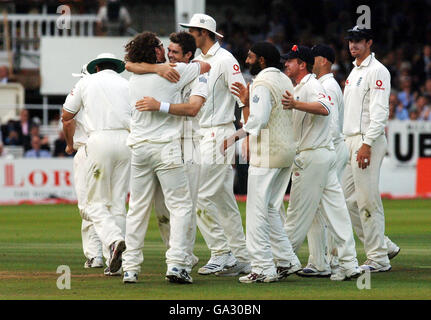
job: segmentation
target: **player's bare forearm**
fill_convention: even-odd
[[[328,116],[329,114],[328,110],[319,102],[306,102],[296,101],[294,108],[298,110],[310,113],[319,115]]]
[[[297,101],[292,94],[288,91],[286,91],[282,96],[282,104],[284,109],[295,109],[306,112],[319,115],[328,116],[329,112],[321,103],[317,101],[313,102],[307,102]]]
[[[156,70],[156,65],[154,64],[145,63],[145,62],[140,63],[126,62],[125,67],[127,71],[138,74],[154,73],[158,72]]]
[[[73,148],[73,138],[75,131],[76,124],[74,119],[69,120],[65,121],[64,118],[62,122],[63,124],[63,131],[65,135],[65,138],[67,145],[68,146]]]
[[[244,124],[247,123],[247,122],[250,112],[249,106],[244,106],[242,109],[243,118],[244,122]]]
[[[170,104],[169,110],[169,114],[180,116],[188,116],[195,117],[198,113],[205,102],[205,98],[199,96],[191,96],[188,103],[174,104]],[[135,106],[138,111],[160,111],[161,102],[151,97],[144,97],[143,99],[138,101]]]
[[[167,64],[152,64],[141,62],[143,63],[138,63],[126,62],[126,70],[127,70],[136,74],[142,74],[155,73],[171,82],[178,82],[180,78],[180,74],[178,72],[175,68],[176,64],[171,63]]]
[[[200,64],[200,74],[203,74],[209,72],[211,68],[211,65],[208,63],[202,61],[198,61],[196,60],[192,62],[196,62]]]

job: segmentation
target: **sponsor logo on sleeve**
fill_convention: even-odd
[[[383,82],[381,80],[377,80],[376,82],[376,86],[375,89],[380,90],[385,90],[385,88],[383,86]]]

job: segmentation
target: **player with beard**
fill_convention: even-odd
[[[250,113],[247,121],[243,128],[239,130],[222,144],[221,149],[223,154],[235,141],[248,135],[252,136],[250,143],[251,149],[248,176],[248,190],[246,206],[246,241],[251,260],[252,272],[238,279],[243,283],[268,282],[277,281],[301,269],[301,265],[292,248],[291,244],[283,227],[280,210],[289,181],[295,150],[292,127],[291,110],[283,110],[282,95],[285,91],[293,91],[292,81],[281,71],[280,54],[274,45],[268,42],[258,42],[252,46],[245,61],[250,67],[250,73],[255,76],[248,99],[248,89],[240,83],[233,83],[232,92],[242,99],[245,106],[250,105]]]

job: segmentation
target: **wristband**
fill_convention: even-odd
[[[170,103],[165,102],[161,102],[159,111],[165,113],[169,113],[170,105]]]

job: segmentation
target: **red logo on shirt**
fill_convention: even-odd
[[[348,78],[345,82],[346,86],[347,84],[348,86],[349,82]]]
[[[234,64],[236,65],[233,65],[233,68],[235,72],[234,71],[233,75],[240,74],[240,68],[238,64]]]
[[[376,86],[377,86],[375,89],[385,90],[385,88],[382,88],[383,82],[381,80],[377,80],[376,82]]]
[[[321,93],[319,93],[318,98],[319,99],[324,99],[326,97],[325,94]]]

